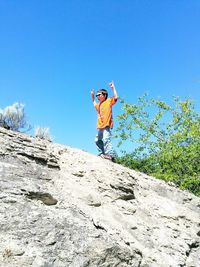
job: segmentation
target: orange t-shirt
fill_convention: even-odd
[[[107,98],[104,102],[96,104],[95,107],[97,111],[98,115],[97,124],[97,128],[100,129],[107,127],[113,128],[112,108],[112,107],[117,101],[118,100],[113,97],[111,98]]]

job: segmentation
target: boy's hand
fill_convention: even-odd
[[[113,92],[115,100],[116,99],[118,99],[118,97],[116,89],[113,81],[109,83],[109,85],[111,88]]]
[[[109,83],[109,86],[112,88],[110,89],[114,89],[115,88],[114,83],[113,81]]]
[[[92,101],[94,105],[96,104],[95,99],[95,94],[94,89],[91,89],[90,93],[91,95]]]
[[[94,89],[91,89],[90,93],[92,94],[90,95],[94,97]]]

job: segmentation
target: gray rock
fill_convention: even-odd
[[[27,135],[0,128],[0,266],[5,267],[125,267],[175,267],[179,266],[200,267],[200,199],[185,191],[182,191],[175,186],[95,156],[83,151],[27,136]]]

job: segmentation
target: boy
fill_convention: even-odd
[[[91,91],[91,96],[93,104],[98,114],[97,123],[97,134],[95,140],[97,147],[100,152],[99,156],[100,156],[107,159],[113,160],[114,153],[113,148],[111,142],[111,129],[113,128],[112,107],[117,101],[118,97],[115,87],[114,83],[113,81],[109,83],[109,85],[113,92],[113,96],[114,97],[108,98],[108,94],[107,90],[103,89],[99,89],[96,94],[97,100],[98,98],[99,103],[96,103],[93,88]]]

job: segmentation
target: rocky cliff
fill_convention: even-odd
[[[200,199],[187,192],[182,191],[173,185],[169,185],[164,182],[105,160],[80,150],[36,139],[23,134],[14,132],[0,128],[0,267],[7,267],[137,267],[179,267],[200,267]]]

